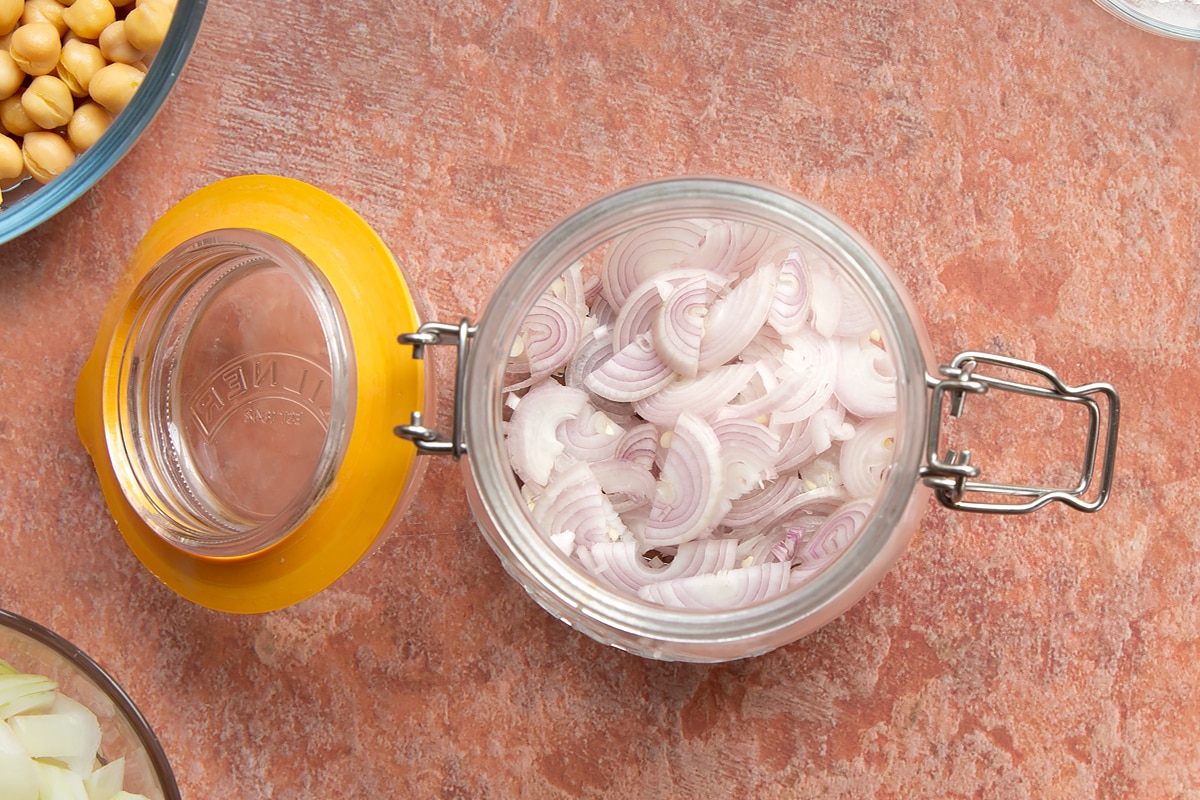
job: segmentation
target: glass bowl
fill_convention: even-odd
[[[1195,0],[1095,0],[1098,4],[1120,18],[1148,32],[1167,37],[1192,41],[1200,41],[1200,3]]]
[[[148,723],[129,696],[104,669],[76,646],[39,624],[0,608],[0,658],[22,672],[47,676],[58,684],[58,691],[90,709],[98,717],[102,736],[99,757],[103,763],[125,757],[125,789],[155,800],[180,800],[181,796],[166,755]]]
[[[10,241],[55,215],[74,201],[106,174],[132,147],[156,115],[176,81],[191,51],[201,24],[207,0],[179,0],[166,38],[143,82],[127,108],[115,117],[112,124],[99,140],[58,177],[42,187],[27,181],[33,188],[19,187],[6,195],[0,210],[0,244]]]

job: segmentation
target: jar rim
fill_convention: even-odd
[[[523,252],[501,280],[482,317],[467,363],[466,436],[469,463],[485,533],[505,564],[552,614],[573,616],[576,627],[592,626],[595,637],[651,655],[674,656],[676,643],[687,653],[694,644],[704,652],[752,655],[755,641],[772,650],[785,630],[793,640],[837,617],[880,579],[902,553],[927,496],[918,480],[927,414],[926,369],[929,345],[910,298],[882,257],[843,221],[815,204],[783,190],[742,179],[700,176],[667,179],[634,185],[602,197],[560,221]],[[813,241],[841,267],[869,301],[896,364],[899,439],[892,464],[870,517],[856,542],[822,572],[797,587],[758,603],[728,610],[700,611],[666,608],[605,587],[553,548],[535,527],[519,497],[515,475],[509,470],[501,423],[503,374],[509,348],[531,306],[563,269],[597,247],[630,230],[650,223],[692,217],[721,218],[763,225]],[[617,642],[608,631],[623,631]]]
[[[241,558],[269,547],[292,533],[314,509],[339,468],[353,423],[355,368],[347,321],[336,295],[320,271],[304,255],[276,236],[246,228],[207,231],[182,243],[156,263],[134,289],[130,304],[132,319],[120,351],[117,385],[119,395],[110,446],[125,495],[152,529],[169,544],[199,555]],[[263,469],[262,460],[278,442],[291,442],[289,469]],[[231,430],[240,415],[274,436],[269,442]],[[294,344],[281,346],[280,339],[307,342],[303,355]]]

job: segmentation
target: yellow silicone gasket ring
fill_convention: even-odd
[[[94,350],[81,372],[76,392],[76,422],[80,437],[93,459],[105,499],[123,537],[138,559],[171,589],[187,599],[213,609],[241,613],[265,612],[294,604],[324,590],[369,552],[410,500],[421,471],[414,445],[391,434],[394,426],[412,411],[424,411],[427,397],[424,365],[396,343],[396,335],[418,329],[421,318],[409,286],[388,247],[352,209],[316,187],[291,179],[272,176],[243,176],[220,181],[193,193],[167,212],[147,233],[128,264],[124,283],[106,309]],[[284,538],[264,550],[230,559],[188,553],[163,539],[140,516],[124,494],[110,457],[109,442],[118,438],[116,380],[123,342],[115,341],[129,326],[131,293],[147,272],[174,248],[195,237],[224,228],[252,229],[273,235],[300,251],[325,275],[341,304],[350,332],[356,366],[357,400],[351,437],[333,482],[308,517]]]

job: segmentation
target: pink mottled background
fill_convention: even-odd
[[[973,798],[1200,798],[1200,599],[1198,303],[1200,299],[1200,45],[1158,39],[1124,24],[1087,0],[1003,3],[968,0],[741,2],[353,2],[212,0],[194,55],[160,117],[120,166],[59,217],[0,249],[0,605],[54,627],[112,669],[156,726],[187,798]],[[822,203],[858,228],[893,265],[916,299],[940,359],[971,346],[1051,363],[1068,382],[1110,379],[1123,394],[1123,429],[1113,501],[1095,517],[1052,507],[1030,518],[971,517],[932,507],[907,555],[869,597],[821,632],[761,658],[717,667],[653,663],[600,646],[547,616],[506,576],[476,531],[455,466],[434,462],[417,504],[378,551],[322,595],[283,611],[245,618],[208,611],[175,597],[140,566],[115,531],[72,423],[73,386],[124,260],[152,222],[187,193],[221,177],[256,171],[308,180],[348,201],[378,231],[444,318],[478,314],[507,263],[560,216],[607,191],[650,177],[717,172],[771,182]],[[1004,419],[979,426],[997,470],[1036,470],[1039,448],[1012,445]]]

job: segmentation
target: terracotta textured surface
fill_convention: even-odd
[[[1200,295],[1200,46],[1156,38],[1125,25],[1087,0],[842,2],[354,2],[212,0],[194,55],[162,113],[122,164],[61,215],[0,249],[0,605],[51,626],[108,666],[157,728],[187,798],[571,797],[936,798],[1200,798],[1200,457],[1193,453],[1200,402],[1196,349]],[[454,464],[433,463],[418,502],[375,554],[318,597],[282,611],[247,617],[211,612],[176,597],[138,564],[114,529],[72,420],[74,384],[125,258],[154,220],[186,194],[221,177],[258,171],[299,177],[342,197],[380,233],[444,319],[477,314],[507,264],[558,217],[605,192],[645,178],[715,172],[768,181],[818,201],[856,226],[903,276],[943,361],[968,346],[1045,362],[1070,382],[1111,380],[1123,395],[1122,437],[1112,502],[1096,516],[1054,507],[1029,517],[973,517],[932,506],[903,560],[860,604],[818,633],[763,657],[715,667],[650,662],[601,646],[545,615],[504,572],[478,535]],[[978,422],[978,456],[1014,475],[1060,466],[1007,426],[1037,428],[1003,416]]]

